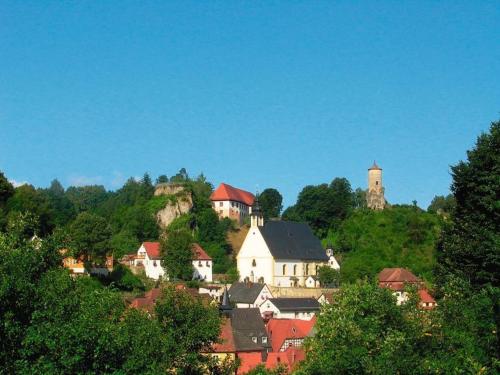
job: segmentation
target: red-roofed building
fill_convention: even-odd
[[[142,309],[149,312],[150,313],[154,311],[154,306],[157,300],[160,296],[161,295],[161,291],[159,288],[155,288],[151,290],[147,292],[146,292],[144,296],[136,298],[131,302],[130,307],[140,309]]]
[[[134,266],[143,266],[145,270],[146,276],[156,280],[161,277],[165,277],[165,271],[161,265],[160,242],[143,242],[138,250],[134,260]],[[193,259],[192,263],[194,268],[193,279],[204,280],[210,282],[212,281],[212,267],[213,269],[212,259],[199,244],[195,243],[193,246]]]
[[[242,352],[237,355],[237,357],[240,361],[240,365],[237,370],[237,374],[245,374],[249,372],[259,365],[264,364],[262,356],[262,353],[258,352]]]
[[[291,347],[298,348],[302,347],[305,338],[311,335],[313,327],[315,326],[316,321],[316,317],[314,317],[310,320],[292,319],[270,319],[266,327],[268,333],[271,340],[273,352],[283,352]]]
[[[293,347],[289,347],[285,352],[277,352],[269,353],[266,362],[266,369],[274,369],[280,366],[284,366],[290,373],[297,365],[297,364],[305,359],[305,353],[303,349],[298,349]]]
[[[217,189],[211,194],[210,198],[212,202],[212,206],[221,218],[228,217],[231,219],[236,220],[241,225],[246,217],[250,214],[252,206],[256,197],[251,193],[234,187],[225,183],[221,183]]]
[[[410,271],[404,268],[385,268],[378,275],[379,286],[383,288],[387,288],[392,290],[397,299],[397,304],[400,305],[408,300],[408,296],[404,288],[411,285],[417,287],[420,300],[419,305],[424,309],[428,310],[433,308],[436,306],[436,302],[426,289],[424,283]]]

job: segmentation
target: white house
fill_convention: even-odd
[[[257,201],[251,212],[251,227],[237,256],[237,266],[240,277],[240,281],[264,283],[274,286],[285,287],[306,286],[307,277],[317,275],[318,268],[329,264],[329,258],[318,239],[307,224],[287,221],[271,221],[264,223]]]
[[[311,320],[320,309],[320,304],[317,299],[313,298],[271,298],[262,303],[259,308],[262,315],[265,319],[275,318],[276,319],[292,319]]]
[[[165,271],[161,263],[160,246],[160,242],[143,242],[137,252],[137,255],[134,260],[134,266],[143,266],[147,277],[157,280],[161,277],[165,278]],[[201,246],[195,243],[193,246],[193,279],[196,279],[211,282],[212,280],[212,272],[213,264],[212,260],[201,247]]]
[[[274,297],[266,284],[253,283],[249,282],[245,283],[238,282],[232,284],[228,292],[231,302],[236,304],[236,308],[251,308],[258,307],[266,300]]]
[[[227,217],[236,221],[241,225],[245,219],[250,213],[255,198],[253,194],[244,190],[236,188],[230,185],[223,183],[221,183],[217,189],[211,194],[210,198],[212,202],[212,206],[221,219]]]
[[[194,271],[193,272],[193,279],[195,279],[210,282],[213,280],[212,275],[213,263],[212,259],[204,250],[199,244],[195,243],[193,247],[194,258],[192,262]]]

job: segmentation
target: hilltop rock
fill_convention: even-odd
[[[177,184],[164,183],[156,185],[154,194],[155,196],[164,195],[169,197],[166,206],[157,212],[156,216],[158,224],[163,230],[175,219],[183,214],[189,213],[193,206],[193,201],[191,193],[185,190],[184,186]]]

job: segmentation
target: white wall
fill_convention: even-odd
[[[273,311],[273,318],[282,319],[292,319],[311,320],[315,316],[314,312],[295,311],[291,312],[287,311],[288,312],[281,312],[274,304],[269,301],[264,301],[259,308],[262,315],[264,312]]]
[[[198,279],[203,280],[208,282],[212,282],[212,274],[213,262],[210,260],[193,260],[192,262],[194,270],[193,275],[193,279]]]
[[[273,285],[273,267],[274,261],[262,235],[257,227],[251,227],[247,235],[237,256],[237,266],[240,277],[240,281],[244,281],[247,276],[251,282],[258,282],[261,277],[264,279],[264,283]],[[253,266],[253,262],[255,259],[255,266]]]

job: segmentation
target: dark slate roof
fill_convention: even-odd
[[[275,305],[280,311],[320,311],[320,304],[317,299],[313,298],[273,298],[268,300]]]
[[[232,310],[231,319],[231,323],[233,330],[233,334],[235,343],[236,351],[250,351],[263,350],[271,346],[269,338],[267,344],[262,344],[262,337],[268,337],[262,317],[258,308],[237,308]],[[252,337],[257,337],[257,343],[252,342]]]
[[[245,283],[239,282],[232,284],[229,290],[229,294],[230,298],[233,303],[246,303],[250,304],[254,303],[265,284],[253,283]]]
[[[321,244],[320,240],[315,236],[310,228],[307,224],[287,221],[268,221],[260,230],[264,238],[266,243],[275,259],[319,260],[320,261],[328,261],[326,253]]]

